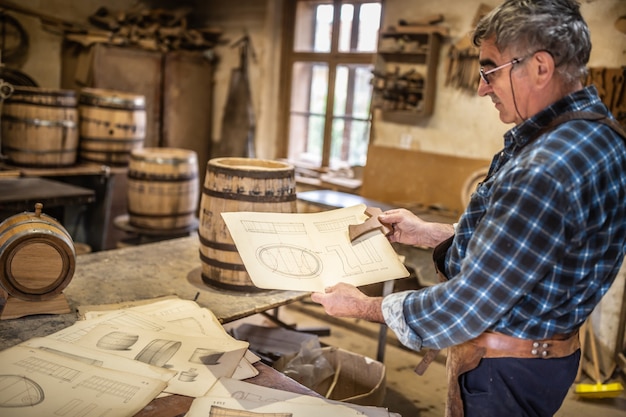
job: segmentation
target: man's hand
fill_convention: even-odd
[[[310,298],[315,302],[321,304],[324,308],[327,314],[337,317],[343,317],[358,318],[373,322],[384,323],[381,306],[382,302],[382,297],[370,297],[366,295],[353,285],[344,283],[340,283],[326,289],[324,293],[313,293]]]
[[[384,224],[392,230],[387,236],[389,241],[405,244],[429,247],[434,247],[454,234],[454,229],[453,225],[449,224],[430,222],[426,222],[413,213],[406,209],[391,209],[378,216],[379,221]]]

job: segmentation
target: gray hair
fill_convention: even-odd
[[[567,84],[583,79],[587,73],[587,66],[591,49],[591,41],[588,27],[581,14],[579,3],[575,0],[507,0],[498,7],[482,18],[478,23],[473,33],[472,40],[473,44],[478,47],[486,39],[494,37],[496,47],[501,51],[511,49],[514,53],[527,54],[542,50],[549,52],[554,58],[557,72]]]

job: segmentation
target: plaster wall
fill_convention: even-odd
[[[444,23],[450,30],[450,37],[442,46],[440,55],[437,79],[437,90],[433,115],[410,126],[376,121],[372,138],[377,144],[400,147],[407,145],[413,149],[450,155],[488,159],[502,147],[502,134],[513,126],[502,124],[490,99],[478,97],[476,93],[469,93],[445,86],[445,71],[447,55],[451,45],[471,31],[472,21],[481,3],[495,8],[500,2],[488,0],[469,0],[465,1],[443,0],[432,2],[409,0],[387,0],[383,26],[395,25],[399,19],[409,20],[432,14],[443,14],[446,18]],[[626,14],[626,2],[622,0],[587,0],[581,2],[581,11],[591,30],[593,47],[589,66],[594,67],[600,66],[615,67],[626,65],[626,35],[616,30],[614,24],[617,17]]]

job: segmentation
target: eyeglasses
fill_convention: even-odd
[[[522,61],[525,58],[515,58],[511,60],[511,61],[496,67],[487,71],[486,72],[482,66],[479,70],[479,72],[480,76],[483,82],[488,85],[490,84],[490,75],[500,70],[509,66],[514,65]]]

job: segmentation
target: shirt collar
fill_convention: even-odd
[[[563,113],[582,110],[596,104],[601,103],[596,87],[591,85],[566,96],[542,110],[530,118],[506,132],[504,136],[505,144],[505,148],[515,145],[517,147],[523,147],[538,131],[546,126],[559,115]]]

